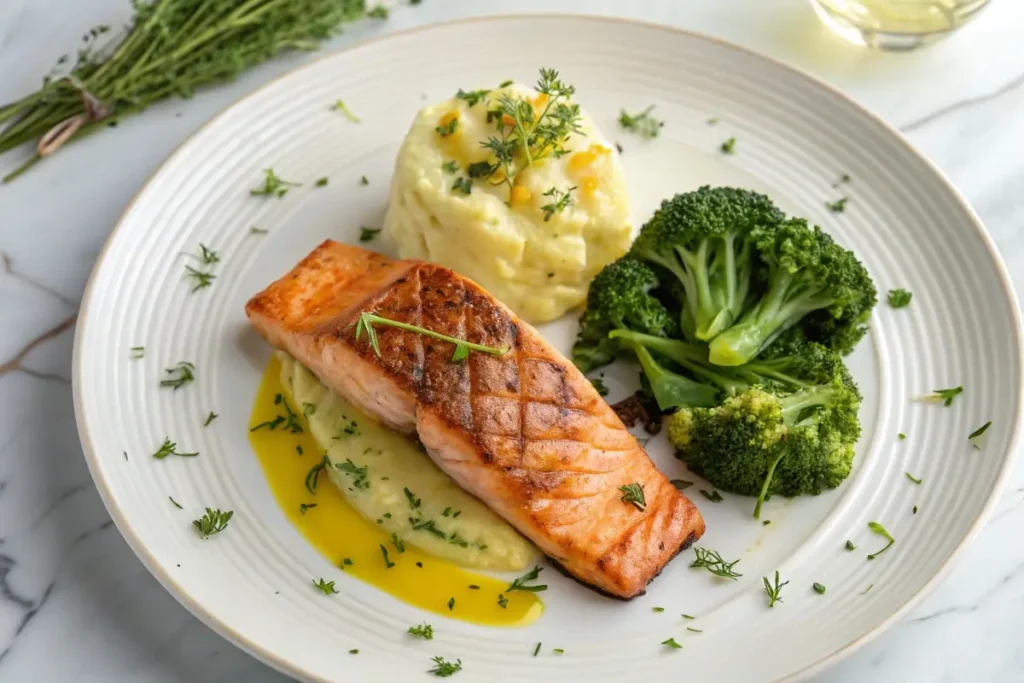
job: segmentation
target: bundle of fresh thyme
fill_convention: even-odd
[[[40,140],[37,151],[26,163],[3,178],[8,183],[69,139],[83,136],[123,115],[137,111],[173,95],[188,97],[200,86],[230,80],[248,68],[287,50],[312,50],[336,32],[340,24],[364,16],[366,0],[131,0],[133,17],[121,42],[108,37],[114,34],[105,25],[93,29],[83,37],[84,45],[72,67],[61,74],[68,57],[63,57],[38,91],[0,108],[0,150],[1,154],[30,141]]]

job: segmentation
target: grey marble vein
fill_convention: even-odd
[[[1020,88],[1024,83],[1024,73],[1021,73],[993,92],[978,96],[964,98],[943,107],[908,123],[901,125],[900,129],[905,133],[911,133],[937,120],[968,108],[991,102]]]

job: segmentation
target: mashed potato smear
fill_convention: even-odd
[[[423,108],[417,115],[397,157],[385,227],[398,244],[401,258],[420,258],[444,265],[476,281],[527,321],[535,324],[552,320],[584,302],[589,283],[602,267],[622,255],[631,242],[628,193],[618,153],[603,137],[589,117],[571,102],[571,90],[554,90],[552,95],[520,85],[511,84],[489,91],[460,92],[452,99]],[[571,116],[573,124],[565,137],[552,143],[543,134]],[[503,114],[512,104],[520,107],[518,116]],[[544,85],[546,73],[537,88],[552,90]]]

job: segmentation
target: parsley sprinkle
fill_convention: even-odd
[[[455,604],[455,597],[451,597],[447,603],[447,606],[449,611],[453,611]]]
[[[646,504],[643,488],[639,483],[634,482],[630,484],[624,485],[619,487],[619,491],[623,493],[620,500],[628,504],[632,504],[639,510],[644,511]]]
[[[343,567],[347,566],[351,566],[355,563],[349,558],[343,558],[341,565]]]
[[[320,472],[324,471],[326,467],[331,465],[330,461],[327,455],[325,454],[320,462],[313,466],[307,474],[305,480],[305,486],[310,493],[315,495],[317,483]]]
[[[823,584],[815,582],[812,586],[813,589],[817,594],[822,595],[826,593],[826,588]]]
[[[435,656],[432,660],[436,665],[426,673],[430,673],[438,677],[448,677],[456,673],[462,669],[461,660],[457,660],[453,663],[447,661],[439,656]]]
[[[873,584],[871,584],[859,595],[865,595],[873,588]]]
[[[405,548],[404,544],[394,531],[392,534],[392,543],[400,554],[405,552]]]
[[[354,655],[359,653],[359,650],[357,649],[352,649],[348,651],[349,654]]]
[[[458,177],[451,188],[453,192],[457,191],[467,195],[471,194],[472,188],[472,181],[467,177]]]
[[[171,387],[176,390],[189,383],[194,382],[194,366],[191,362],[181,361],[173,367],[165,369],[165,372],[169,374],[170,378],[160,382],[160,387]]]
[[[906,439],[907,438],[905,433],[900,432],[899,434],[898,432],[898,439],[901,440],[901,441]]]
[[[409,627],[407,632],[411,635],[421,637],[426,640],[433,640],[433,627],[425,622],[420,626]]]
[[[735,153],[736,137],[731,137],[720,145],[720,149],[722,153],[731,155]]]
[[[687,627],[687,631],[688,631],[696,633],[703,633],[703,631],[699,629],[696,629],[691,627]]]
[[[335,587],[335,581],[326,582],[322,577],[318,580],[313,580],[312,582],[315,587],[326,595],[338,594],[338,592]]]
[[[847,540],[845,544],[845,549],[848,551],[852,551],[856,549],[857,547],[851,540]]]
[[[888,302],[891,307],[895,309],[903,308],[909,305],[913,296],[911,292],[905,289],[893,289],[888,292]]]
[[[731,568],[740,561],[738,560],[730,562],[725,561],[717,551],[705,549],[700,547],[694,547],[696,558],[690,566],[693,568],[698,568],[703,567],[716,576],[735,580],[742,576],[742,574],[737,573]]]
[[[300,503],[300,513],[304,515],[307,511],[318,506],[316,503],[310,504]]]
[[[682,491],[692,486],[693,482],[688,481],[680,479],[673,479],[669,481],[677,490]]]
[[[665,611],[665,608],[661,607],[653,607],[651,612],[657,613],[661,613]]]
[[[175,505],[179,510],[184,508],[181,505],[170,496],[168,496],[168,497],[171,503]]]
[[[207,507],[205,515],[201,518],[193,521],[192,523],[199,533],[201,538],[205,539],[226,529],[230,520],[233,515],[233,511],[222,511],[218,509],[215,510]]]
[[[441,167],[444,172],[450,174],[454,174],[458,172],[458,165],[454,160],[450,160],[443,163]]]
[[[543,643],[539,642],[538,641],[532,655],[533,657],[537,657]]]
[[[552,652],[555,654],[560,655],[564,654],[564,649],[560,648],[553,648]]]
[[[360,119],[355,115],[343,101],[339,99],[332,105],[331,109],[342,112],[343,115],[351,121],[355,123],[360,123]]]
[[[505,88],[513,84],[515,82],[512,80],[505,80],[499,84],[499,88]]]
[[[446,123],[435,127],[435,132],[442,137],[447,137],[453,134],[458,130],[459,124],[459,120],[457,117],[453,117]]]
[[[490,91],[485,89],[475,90],[466,92],[460,88],[456,94],[456,98],[466,101],[468,106],[471,108],[486,98]]]
[[[199,271],[191,266],[185,265],[185,278],[191,278],[195,282],[191,291],[193,293],[201,289],[212,286],[212,281],[216,276],[211,273]]]
[[[573,185],[563,192],[553,186],[543,194],[543,196],[552,198],[552,201],[540,207],[544,214],[544,221],[546,222],[550,220],[554,214],[562,212],[573,204],[571,193],[578,188]]]
[[[905,475],[907,479],[908,479],[915,484],[919,485],[922,483],[922,479],[918,478],[916,478],[908,472],[905,472]]]
[[[953,402],[954,398],[963,393],[963,387],[959,386],[954,388],[934,390],[931,394],[915,399],[924,402],[938,403],[941,402],[945,407],[949,407]]]
[[[843,197],[839,199],[832,202],[826,202],[825,206],[833,213],[840,213],[844,212],[847,203],[849,198],[847,197]]]
[[[143,359],[145,350],[143,346],[137,346],[135,347],[131,347],[130,352],[130,358],[133,360]]]
[[[360,233],[359,242],[366,242],[373,241],[381,231],[383,229],[363,226],[360,229]]]
[[[778,570],[776,569],[774,579],[774,586],[767,577],[763,577],[763,584],[769,600],[768,607],[772,608],[776,602],[781,602],[782,600],[780,596],[781,589],[790,582],[787,581],[780,583],[780,578]]]
[[[975,450],[983,450],[987,444],[988,440],[988,430],[992,424],[992,421],[988,421],[969,435],[968,439]]]
[[[369,182],[368,178],[364,175],[360,177],[359,184],[363,186],[368,186]]]
[[[389,569],[395,566],[395,563],[390,561],[387,548],[382,544],[379,546],[385,563],[386,568]]]
[[[268,168],[263,171],[265,175],[262,187],[249,190],[251,196],[274,196],[280,198],[285,195],[290,187],[297,187],[301,184],[284,180],[275,174],[272,168]]]
[[[548,585],[536,585],[530,586],[526,585],[527,582],[536,580],[543,569],[539,566],[535,566],[533,569],[522,576],[514,580],[506,590],[505,592],[519,591],[538,592],[547,590]]]
[[[355,488],[365,490],[370,486],[368,466],[358,467],[349,458],[343,463],[335,464],[335,468],[348,475],[352,478],[352,484]]]
[[[621,127],[626,130],[634,133],[643,138],[652,139],[657,137],[660,133],[660,129],[664,126],[664,122],[654,118],[650,114],[656,106],[652,105],[641,112],[634,115],[630,114],[624,110],[620,110],[620,115],[618,121]]]
[[[711,492],[701,489],[700,493],[711,502],[720,502],[724,500],[724,499],[717,490]]]
[[[867,560],[873,560],[891,547],[895,543],[895,539],[891,535],[880,523],[873,521],[868,523],[869,530],[870,529],[877,534],[882,536],[888,540],[887,545],[880,550],[867,556]]]
[[[269,233],[269,231],[264,229],[257,228],[256,226],[250,226],[250,234],[259,235],[265,235]]]
[[[673,649],[682,649],[683,646],[679,643],[673,637],[661,642],[661,644]]]
[[[321,177],[315,181],[314,185],[317,187],[322,187],[328,185],[329,180],[328,177]]]
[[[200,454],[197,452],[189,452],[187,453],[177,452],[177,445],[175,442],[171,442],[166,436],[164,442],[153,456],[155,459],[164,459],[171,455],[182,457],[194,457]]]
[[[503,594],[499,594],[497,602],[501,608],[507,608],[508,601]]]
[[[687,620],[694,620],[696,617],[686,614],[681,614],[682,618],[683,618]]]
[[[210,411],[204,423],[204,427],[208,426],[211,422],[219,416],[216,412]]]

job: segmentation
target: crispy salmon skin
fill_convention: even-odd
[[[643,449],[589,382],[568,360],[544,341],[537,332],[473,282],[445,268],[420,261],[392,259],[364,249],[327,241],[245,305],[250,322],[272,345],[292,354],[337,392],[393,428],[419,437],[434,461],[461,486],[497,512],[577,580],[612,596],[626,599],[638,596],[673,556],[703,534],[705,525],[697,508],[656,469]],[[510,350],[499,356],[474,351],[463,361],[453,361],[453,344],[382,324],[375,326],[380,354],[354,332],[362,311],[480,344]],[[624,502],[621,486],[642,485],[645,506]]]

